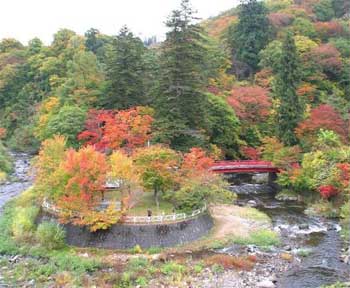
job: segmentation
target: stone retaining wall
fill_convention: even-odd
[[[66,233],[66,240],[67,244],[80,247],[92,247],[112,249],[128,249],[139,245],[143,248],[156,247],[169,247],[182,244],[196,240],[206,235],[213,226],[213,221],[210,215],[206,213],[195,218],[176,223],[166,224],[142,225],[118,224],[114,225],[109,229],[105,231],[101,230],[93,233],[87,229],[71,225],[65,225]]]

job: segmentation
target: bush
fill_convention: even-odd
[[[44,247],[48,249],[58,249],[63,247],[64,245],[65,236],[65,232],[61,226],[59,224],[52,222],[45,221],[40,224],[37,229],[36,233],[36,237],[40,244]]]
[[[100,267],[100,265],[97,261],[89,259],[82,258],[66,251],[59,251],[61,252],[56,251],[58,252],[53,252],[51,255],[50,262],[57,267],[56,271],[60,272],[63,271],[67,271],[74,272],[78,274],[84,274],[82,273],[92,272],[98,268]]]
[[[0,141],[0,172],[10,173],[12,170],[12,168],[11,159],[2,143]]]
[[[169,262],[165,264],[164,264],[162,268],[161,267],[161,272],[166,275],[182,274],[183,273],[186,271],[186,267],[175,262]]]
[[[14,213],[14,217],[12,223],[12,233],[15,239],[20,241],[22,240],[26,240],[30,239],[34,230],[35,226],[35,220],[38,214],[39,210],[37,207],[31,206],[29,207],[16,207]]]

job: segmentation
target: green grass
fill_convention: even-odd
[[[238,211],[239,216],[242,218],[248,219],[249,220],[262,221],[270,223],[271,221],[271,219],[264,213],[254,208],[246,207],[240,207],[240,208]]]
[[[147,211],[149,208],[152,212],[152,216],[158,215],[162,215],[163,211],[166,214],[172,214],[173,212],[173,205],[167,201],[163,200],[160,196],[159,203],[159,210],[157,207],[152,193],[147,192],[143,194],[138,203],[132,208],[128,211],[128,215],[133,216],[147,216]]]
[[[259,247],[279,246],[280,242],[279,234],[271,230],[266,229],[262,229],[251,233],[248,237],[236,237],[232,239],[233,243],[241,245],[255,245]]]

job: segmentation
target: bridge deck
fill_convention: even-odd
[[[244,161],[240,160],[242,161],[219,161],[214,163],[210,169],[211,171],[224,174],[225,173],[278,173],[279,169],[272,164],[271,162],[267,161],[262,161],[248,160]]]

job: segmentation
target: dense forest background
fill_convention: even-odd
[[[182,1],[181,8],[170,15],[166,23],[169,31],[163,43],[158,43],[154,37],[143,41],[134,35],[126,26],[115,36],[104,35],[92,27],[83,36],[65,28],[57,32],[51,45],[45,46],[39,38],[32,39],[26,46],[15,39],[3,39],[0,43],[0,134],[6,144],[13,149],[36,152],[40,142],[57,134],[65,135],[70,145],[74,147],[81,145],[76,136],[83,130],[89,109],[126,109],[136,106],[149,106],[155,119],[152,141],[166,143],[177,150],[186,150],[194,146],[223,151],[223,156],[230,158],[257,158],[260,146],[273,137],[288,146],[299,144],[305,151],[309,149],[320,129],[335,131],[346,144],[349,138],[350,84],[350,53],[349,2],[345,0],[267,0],[262,2],[248,1],[214,18],[198,22],[188,1]]]

